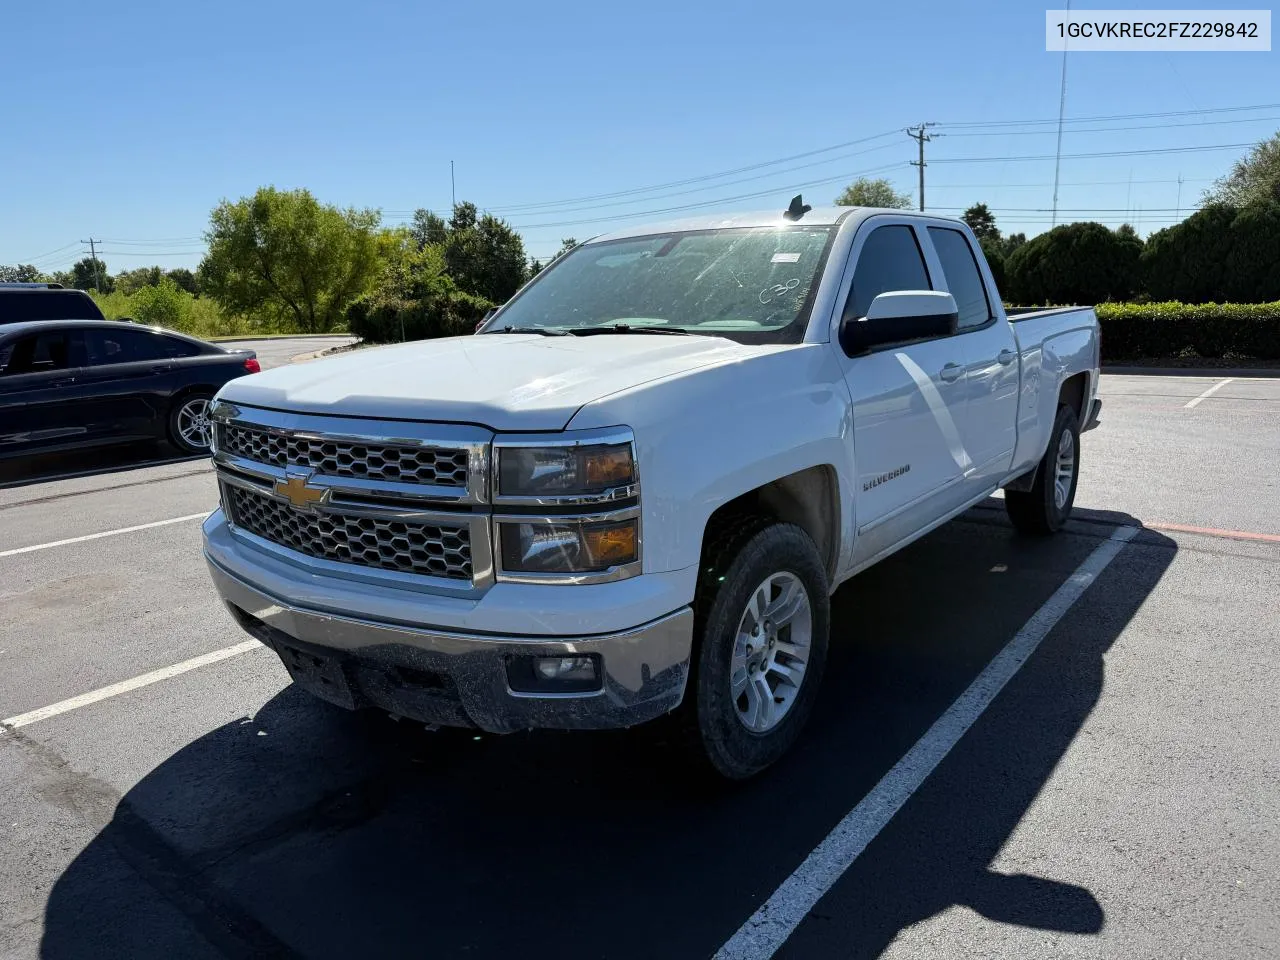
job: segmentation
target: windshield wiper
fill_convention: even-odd
[[[600,326],[569,328],[567,332],[577,336],[585,336],[607,334],[648,334],[681,335],[699,335],[685,328],[668,326],[650,326],[646,325],[634,326],[624,323],[616,323]]]
[[[563,329],[542,327],[529,327],[511,326],[509,325],[486,333],[529,334],[536,334],[544,336],[563,336],[567,335],[567,331]]]

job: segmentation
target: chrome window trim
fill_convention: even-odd
[[[579,585],[612,582],[640,575],[643,564],[643,527],[642,512],[638,504],[616,510],[570,515],[497,514],[493,515],[493,544],[492,553],[495,582],[545,585]],[[544,523],[560,525],[618,521],[635,519],[637,528],[636,559],[630,563],[613,566],[601,571],[578,573],[553,573],[507,572],[502,569],[502,525],[516,523]]]
[[[489,487],[492,492],[492,502],[497,506],[571,507],[604,505],[613,502],[638,498],[640,493],[640,472],[634,433],[629,427],[619,426],[552,434],[499,434],[493,437]],[[629,444],[633,466],[633,480],[630,484],[591,494],[570,494],[542,497],[502,496],[499,484],[499,462],[501,449],[589,446]]]
[[[465,488],[436,485],[361,480],[316,473],[310,482],[370,495],[366,484],[382,489],[393,489],[392,496],[432,500],[461,505],[487,504],[489,496],[491,430],[470,425],[336,417],[319,414],[288,413],[258,407],[242,406],[220,399],[211,407],[210,416],[215,422],[319,442],[351,443],[374,446],[419,447],[468,452],[468,480]],[[248,461],[265,470],[276,469],[274,465]],[[230,456],[220,452],[214,460]]]

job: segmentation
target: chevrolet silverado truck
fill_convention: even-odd
[[[1008,319],[975,236],[960,220],[862,207],[816,210],[794,203],[788,212],[708,218],[616,232],[582,244],[529,282],[473,335],[368,349],[231,381],[211,409],[221,506],[204,522],[204,552],[218,592],[242,627],[276,652],[298,686],[350,709],[372,707],[425,724],[507,732],[532,728],[620,728],[666,717],[701,761],[728,778],[748,778],[781,757],[811,714],[829,648],[829,597],[839,584],[1001,489],[1014,527],[1033,536],[1058,531],[1072,510],[1080,464],[1080,433],[1098,420],[1099,329],[1092,308],[1049,310]]]

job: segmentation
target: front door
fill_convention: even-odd
[[[80,396],[75,388],[77,353],[84,353],[72,347],[81,343],[78,334],[70,335],[64,330],[51,329],[15,338],[0,346],[0,456],[34,452],[81,440],[86,433]]]
[[[962,478],[972,465],[960,436],[955,415],[963,404],[965,385],[965,357],[956,337],[885,346],[864,355],[844,358],[845,379],[852,398],[854,459],[857,476],[854,505],[858,535],[851,563],[859,567],[962,503]],[[851,252],[852,279],[841,317],[862,317],[874,298],[882,292],[933,289],[914,226],[890,217],[876,217],[865,222]]]

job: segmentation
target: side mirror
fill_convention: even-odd
[[[872,301],[864,318],[845,317],[841,322],[839,333],[841,346],[849,356],[856,356],[880,345],[949,336],[956,332],[958,319],[958,310],[952,294],[940,291],[894,291],[880,294]]]

